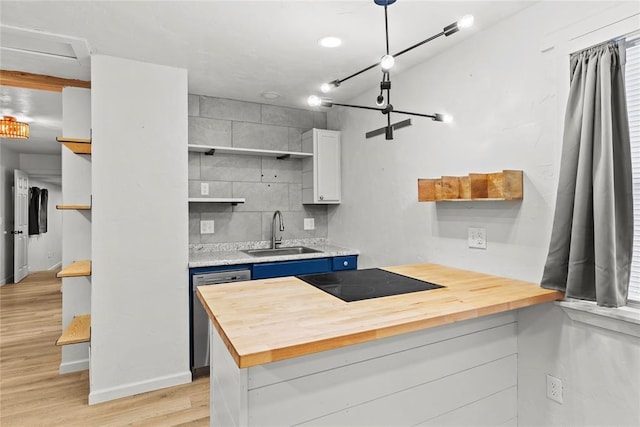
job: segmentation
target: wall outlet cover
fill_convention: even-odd
[[[468,227],[468,247],[473,248],[486,249],[487,247],[486,232],[486,228]]]
[[[200,223],[200,233],[203,234],[214,234],[214,229],[215,231],[214,224],[214,220],[201,220]]]
[[[314,218],[304,218],[304,230],[311,230],[315,229],[315,222]]]
[[[201,195],[209,195],[209,183],[205,182],[202,182],[201,185]]]
[[[563,387],[561,379],[555,377],[547,374],[546,376],[547,384],[547,398],[548,398],[561,404],[563,403]]]

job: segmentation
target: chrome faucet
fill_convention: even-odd
[[[272,229],[271,248],[276,249],[282,242],[282,236],[278,239],[276,239],[276,220],[279,216],[279,229],[281,232],[284,231],[284,227],[283,218],[281,211],[277,210],[274,213],[272,220]]]

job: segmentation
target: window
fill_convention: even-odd
[[[633,254],[629,292],[629,300],[640,302],[640,35],[633,38],[628,38],[625,44],[626,50],[625,80],[629,121],[631,146],[632,172],[634,207],[634,235]]]

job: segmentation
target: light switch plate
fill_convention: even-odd
[[[203,234],[214,234],[214,220],[201,220],[200,223],[200,233]]]
[[[202,182],[201,185],[201,195],[209,195],[209,183],[205,182]]]
[[[484,228],[468,227],[468,248],[474,248],[485,249],[487,248],[486,233],[486,229]]]
[[[304,218],[304,230],[311,230],[315,229],[315,222],[314,218]]]

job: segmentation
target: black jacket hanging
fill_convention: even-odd
[[[40,188],[36,187],[30,187],[29,208],[29,218],[28,227],[29,235],[36,235],[40,233],[39,217],[40,201]]]

